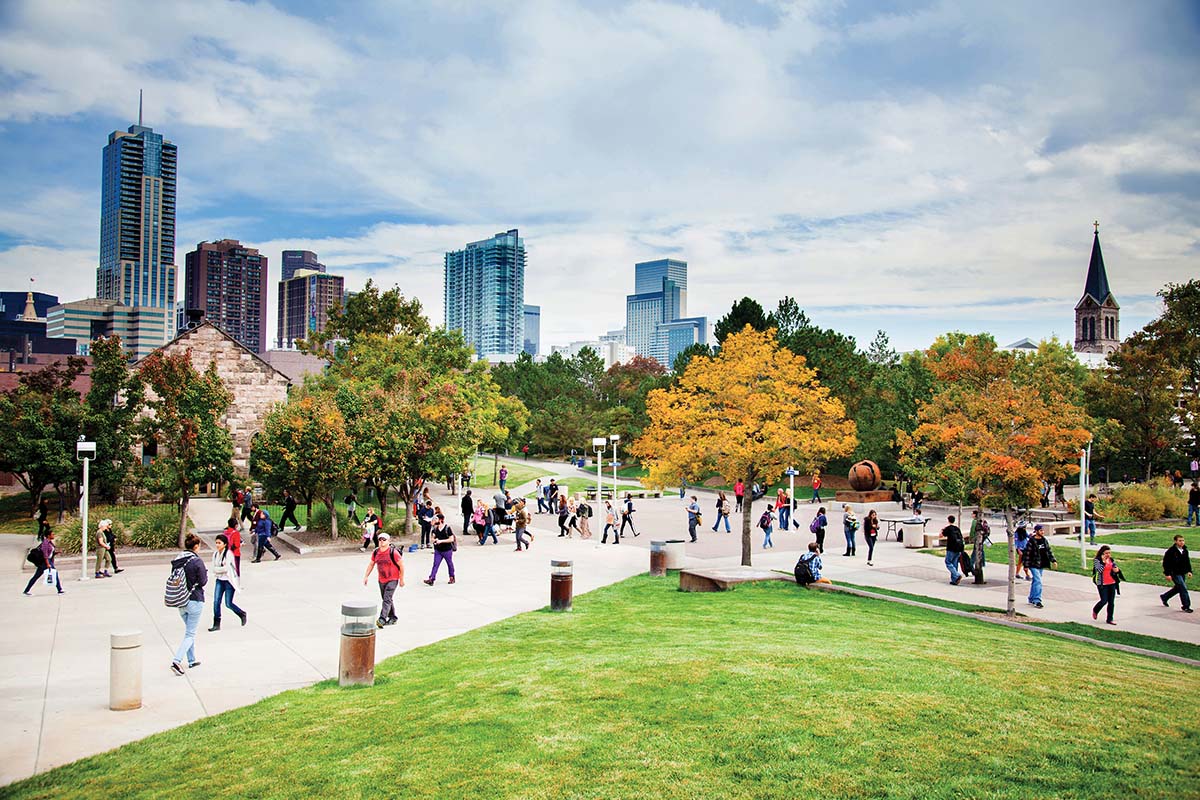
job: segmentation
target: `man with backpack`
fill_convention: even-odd
[[[1028,602],[1038,608],[1042,608],[1042,574],[1044,569],[1050,568],[1057,563],[1053,555],[1049,542],[1045,539],[1043,525],[1039,523],[1034,526],[1033,536],[1026,545],[1024,552],[1024,562],[1033,575]]]
[[[801,556],[794,569],[794,574],[797,584],[801,586],[806,586],[813,583],[821,583],[828,584],[832,583],[829,579],[821,576],[822,563],[817,542],[811,542],[808,546],[808,552]]]
[[[961,557],[965,549],[964,539],[961,531],[955,523],[955,516],[951,514],[948,518],[948,525],[944,527],[941,533],[946,540],[945,564],[951,576],[950,583],[954,585],[958,585],[962,577],[959,567]]]
[[[169,607],[177,608],[185,626],[184,637],[177,649],[170,667],[175,674],[181,676],[185,674],[183,666],[185,656],[189,668],[197,668],[201,663],[196,659],[194,646],[196,633],[204,607],[204,587],[207,582],[207,571],[203,561],[197,554],[202,540],[194,533],[188,533],[185,539],[185,549],[171,563],[172,570],[167,580],[163,602]]]
[[[372,570],[378,570],[378,579],[381,596],[380,614],[376,624],[378,628],[394,624],[398,620],[394,606],[393,598],[396,587],[404,585],[404,568],[400,552],[391,545],[389,534],[381,533],[378,537],[378,544],[371,556],[362,584],[366,586]]]
[[[265,509],[254,506],[252,517],[252,524],[256,539],[256,546],[255,557],[252,563],[260,563],[264,550],[271,552],[277,561],[281,556],[271,543],[270,539],[274,534],[275,523]]]
[[[635,512],[631,493],[627,493],[625,499],[624,506],[621,515],[622,520],[620,528],[619,535],[624,535],[625,526],[628,524],[636,538],[639,534],[633,522],[633,515]]]

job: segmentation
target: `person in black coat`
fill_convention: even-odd
[[[1192,613],[1189,595],[1185,581],[1192,576],[1192,568],[1184,537],[1180,535],[1176,535],[1172,546],[1163,555],[1163,573],[1173,584],[1171,590],[1159,596],[1163,606],[1168,606],[1170,598],[1178,594],[1181,600],[1183,612]]]
[[[295,515],[297,503],[294,497],[286,488],[284,491],[284,512],[279,524],[280,528],[286,528],[289,520],[291,520],[294,530],[299,531],[300,525]]]
[[[470,529],[470,525],[474,510],[474,502],[472,498],[471,490],[467,488],[460,502],[460,508],[463,518],[463,523],[462,530],[467,531]]]

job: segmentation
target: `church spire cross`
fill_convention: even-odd
[[[1097,219],[1096,221],[1094,221],[1094,231],[1098,236],[1098,231],[1099,223]]]

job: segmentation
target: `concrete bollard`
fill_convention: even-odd
[[[666,572],[666,543],[663,541],[656,541],[652,540],[650,543],[650,566],[649,575],[658,577],[665,576]]]
[[[341,609],[343,620],[341,628],[339,660],[339,685],[344,687],[358,685],[372,686],[374,682],[374,672],[376,633],[376,605],[370,600],[349,600],[342,603]]]
[[[573,561],[551,560],[551,611],[570,611],[572,607],[573,591]]]
[[[118,711],[138,709],[142,706],[142,675],[143,671],[142,642],[142,633],[138,631],[110,633],[110,710]]]

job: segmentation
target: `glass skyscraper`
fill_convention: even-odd
[[[112,132],[103,153],[100,259],[96,288],[98,298],[137,308],[161,311],[141,314],[154,329],[148,338],[164,343],[173,338],[176,294],[175,233],[177,162],[177,147],[152,129],[139,124],[131,126],[127,132]]]
[[[286,281],[292,278],[297,270],[304,269],[322,273],[326,271],[325,265],[321,264],[315,252],[303,250],[283,250],[281,256],[281,281]]]
[[[540,306],[525,304],[524,309],[524,320],[523,351],[532,356],[537,356],[540,349]]]
[[[635,263],[635,294],[627,295],[627,310],[625,334],[626,344],[640,355],[654,359],[670,369],[677,355],[690,344],[707,342],[707,320],[703,317],[687,317],[687,262],[669,259]]]
[[[444,299],[446,328],[462,330],[466,342],[474,347],[480,359],[495,356],[514,356],[522,352],[524,345],[524,280],[526,257],[524,244],[516,228],[488,239],[467,244],[463,250],[447,252],[444,258]]]

